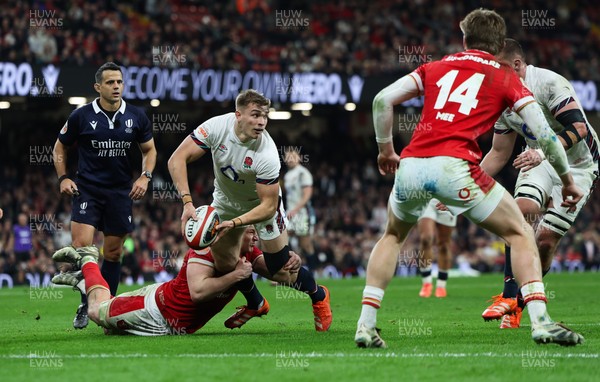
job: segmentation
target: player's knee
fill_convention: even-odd
[[[432,247],[434,240],[433,236],[422,234],[424,235],[420,235],[420,247],[423,249],[427,249]]]
[[[543,260],[546,258],[551,257],[558,242],[550,235],[542,235],[537,238],[537,243],[541,258]]]
[[[122,252],[122,248],[118,247],[109,248],[105,247],[104,246],[104,251],[103,256],[105,260],[113,262],[120,262],[121,260]]]
[[[283,266],[289,261],[290,257],[289,255],[290,249],[288,245],[285,245],[282,249],[274,253],[269,253],[265,252],[264,255],[265,264],[270,275],[274,277],[280,273],[287,273],[289,276],[289,272],[282,271]],[[279,281],[278,279],[274,281]]]

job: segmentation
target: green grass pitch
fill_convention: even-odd
[[[501,275],[450,279],[448,285],[449,296],[445,299],[419,299],[420,280],[416,278],[395,278],[386,292],[378,322],[389,349],[357,349],[353,342],[364,279],[322,280],[330,288],[334,322],[329,332],[318,333],[314,331],[311,305],[306,296],[262,282],[257,284],[272,306],[268,317],[251,320],[243,329],[231,331],[223,326],[223,322],[243,301],[240,295],[205,327],[193,335],[149,338],[130,336],[105,336],[93,322],[83,331],[72,330],[71,322],[78,300],[76,293],[64,288],[28,288],[0,289],[0,319],[2,330],[0,337],[1,381],[212,381],[478,381],[587,381],[600,379],[600,308],[596,299],[600,274],[551,274],[545,279],[551,316],[581,332],[587,340],[582,346],[565,348],[555,345],[536,345],[530,338],[528,315],[524,312],[522,329],[499,331],[497,322],[484,322],[480,315],[491,295],[499,293],[502,282]],[[120,292],[131,289],[122,286]]]

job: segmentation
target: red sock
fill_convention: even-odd
[[[102,287],[109,291],[109,286],[105,280],[102,276],[99,268],[97,263],[91,261],[83,265],[82,270],[84,276],[86,287],[86,294],[92,289],[99,287]]]

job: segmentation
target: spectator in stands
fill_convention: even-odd
[[[12,239],[13,247],[13,251],[15,255],[18,262],[27,262],[31,259],[33,246],[32,243],[32,233],[29,226],[28,221],[28,216],[24,213],[20,213],[18,216],[18,222],[13,227],[13,235]]]

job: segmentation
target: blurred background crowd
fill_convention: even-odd
[[[96,67],[109,60],[122,64],[152,66],[152,47],[175,44],[188,59],[179,65],[202,68],[274,71],[314,71],[369,75],[400,75],[416,67],[409,62],[398,62],[399,47],[422,47],[429,60],[463,49],[457,22],[479,2],[467,1],[456,4],[444,1],[327,1],[219,1],[135,0],[127,2],[107,1],[9,1],[0,8],[0,61],[65,64]],[[317,253],[304,261],[319,277],[347,277],[363,275],[368,257],[387,220],[386,202],[394,180],[380,176],[376,167],[376,148],[370,125],[370,110],[362,110],[351,120],[326,110],[319,118],[325,121],[321,129],[301,129],[292,122],[274,122],[269,131],[283,152],[286,146],[301,150],[302,162],[315,177],[313,204],[317,218],[314,238]],[[58,194],[58,184],[51,160],[32,163],[30,150],[48,155],[69,112],[46,113],[22,135],[11,129],[0,154],[0,206],[5,212],[0,224],[0,274],[9,274],[15,284],[43,282],[56,271],[50,256],[56,249],[70,244],[71,200]],[[485,5],[514,17],[506,17],[509,35],[521,41],[532,63],[552,69],[570,78],[600,81],[598,58],[600,41],[600,8],[592,1],[579,1],[576,8],[563,1],[504,2],[492,1]],[[124,250],[124,279],[129,282],[162,280],[175,274],[187,248],[180,235],[181,204],[166,168],[167,159],[186,134],[155,133],[159,161],[146,197],[134,206],[135,229]],[[554,271],[598,270],[600,259],[600,193],[594,192],[572,229],[562,241],[554,265]],[[467,273],[501,271],[504,265],[503,246],[499,240],[460,216],[452,242],[456,268]],[[209,159],[191,165],[189,175],[195,205],[208,204],[212,199],[212,167]],[[545,9],[558,26],[539,33],[529,33],[522,25],[521,9]],[[418,264],[418,236],[414,231],[399,257],[399,274],[414,274]],[[232,105],[180,105],[203,111],[187,122],[187,133],[210,116],[234,110]],[[64,23],[58,28],[30,28],[30,9],[51,12]],[[518,172],[507,167],[497,179],[511,192]],[[300,27],[281,27],[293,20],[309,20]],[[483,152],[490,148],[490,133],[481,141]],[[396,142],[399,151],[407,141],[401,139]],[[418,110],[402,110],[416,115]],[[282,175],[287,170],[282,160]]]
[[[303,164],[312,172],[315,181],[312,201],[317,217],[314,239],[316,246],[315,256],[304,261],[319,277],[341,277],[362,276],[371,250],[383,229],[387,218],[386,205],[393,181],[377,173],[375,150],[371,142],[359,139],[340,141],[337,131],[324,132],[321,136],[305,136],[290,142],[285,133],[277,129],[272,135],[282,148],[293,147],[302,149]],[[71,199],[59,195],[56,176],[51,165],[30,167],[25,158],[15,159],[14,166],[6,166],[0,174],[1,193],[0,203],[5,215],[1,221],[0,240],[0,272],[11,275],[15,283],[28,283],[28,272],[43,281],[43,275],[55,272],[51,257],[54,250],[70,244],[69,224],[71,208]],[[134,205],[135,230],[125,246],[123,263],[126,267],[123,276],[128,282],[149,281],[175,274],[187,248],[180,235],[181,203],[172,185],[164,160],[160,160],[145,198]],[[585,269],[597,271],[600,263],[600,240],[598,223],[600,219],[600,193],[595,192],[592,196],[573,227],[562,241],[554,265],[554,271],[581,271]],[[471,269],[481,272],[502,271],[504,263],[504,247],[498,238],[472,224],[461,216],[453,235],[452,252],[455,257],[455,268],[470,274]],[[212,165],[210,160],[202,160],[190,165],[189,177],[195,205],[211,203],[212,183]],[[418,263],[418,236],[415,229],[399,257],[399,274],[415,274]],[[507,167],[497,179],[511,191],[516,178],[517,170]],[[159,138],[157,147],[160,157],[168,158],[176,146],[161,144]],[[53,142],[56,132],[49,131],[43,135],[29,138],[32,144],[41,138],[48,142]],[[23,232],[30,232],[24,245],[19,239]],[[16,169],[29,166],[30,171],[22,172]],[[489,146],[489,134],[481,145]],[[287,170],[282,160],[282,174]],[[186,135],[182,134],[176,139],[183,139]],[[318,147],[327,147],[326,152]],[[315,148],[314,141],[320,144]]]
[[[482,1],[469,0],[460,2],[420,0],[340,0],[327,2],[298,0],[246,0],[224,1],[172,0],[92,1],[72,0],[25,1],[7,0],[0,10],[0,61],[66,64],[98,66],[107,61],[115,61],[125,65],[152,66],[152,48],[177,44],[179,49],[175,54],[185,54],[188,67],[291,72],[317,71],[367,75],[396,74],[416,68],[410,60],[399,63],[400,47],[407,47],[434,60],[463,49],[459,21],[472,9],[483,6],[494,9],[506,19],[508,36],[521,42],[533,64],[542,66],[572,78],[600,80],[600,66],[598,46],[600,39],[600,9],[594,0],[571,2],[557,0],[505,2],[496,0]],[[61,26],[54,28],[30,28],[30,10],[36,8],[39,16],[61,20]],[[540,32],[530,34],[530,26]]]

